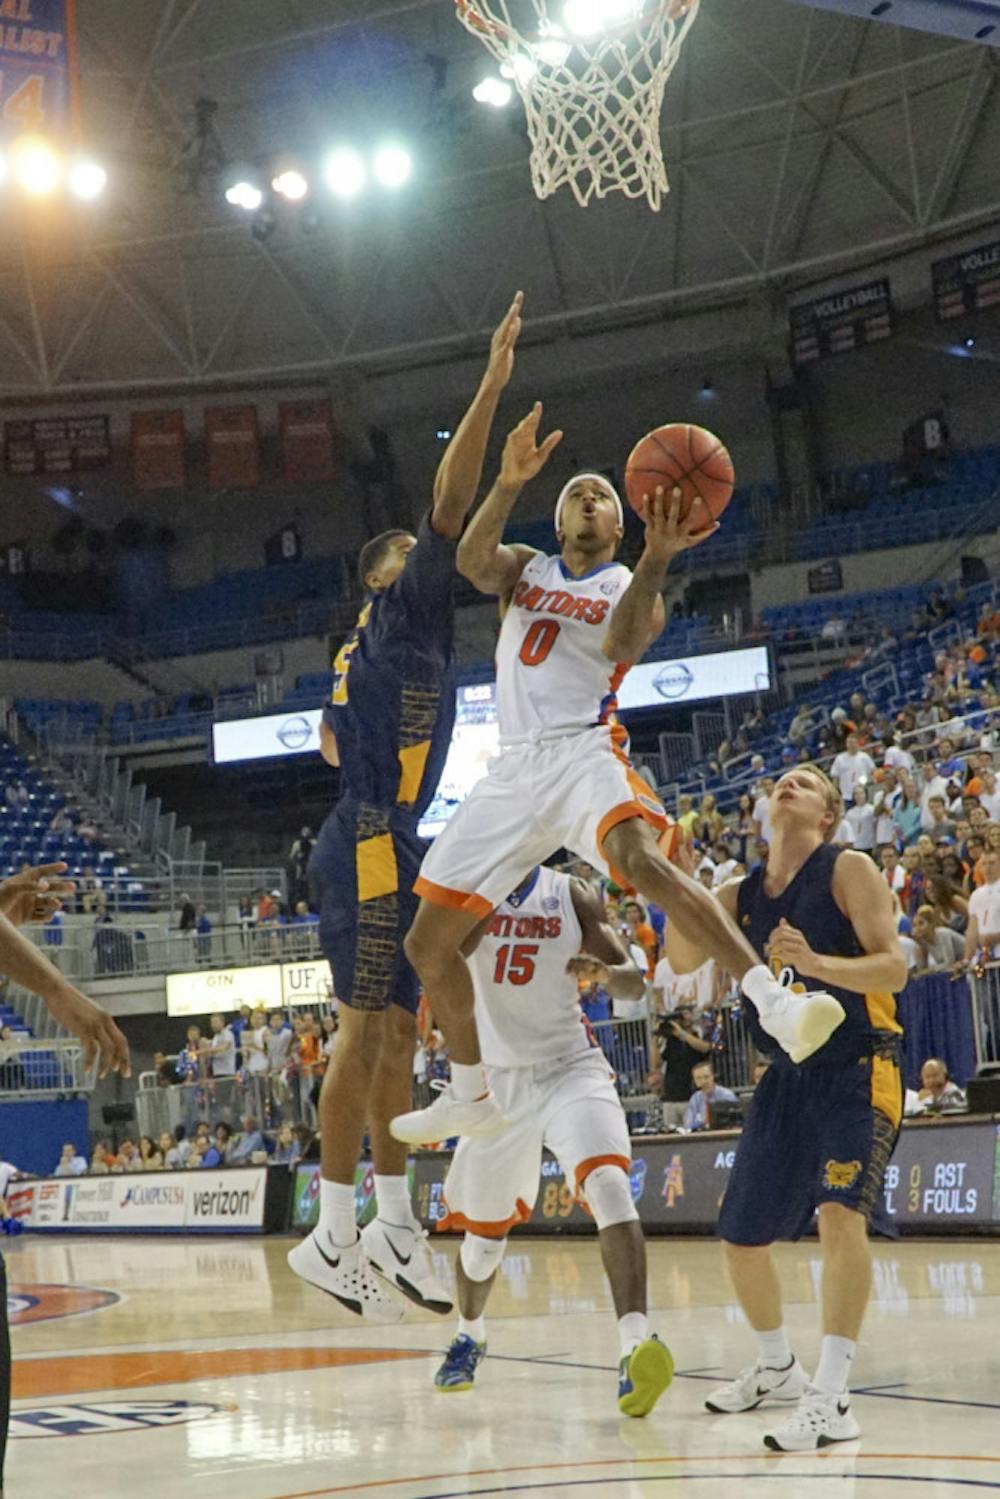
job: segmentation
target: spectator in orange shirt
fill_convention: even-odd
[[[628,929],[629,940],[640,947],[646,955],[647,962],[646,979],[651,980],[658,960],[659,946],[654,930],[647,920],[645,910],[639,901],[630,898],[624,903],[623,912]]]

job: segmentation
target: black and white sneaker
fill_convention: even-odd
[[[731,1382],[712,1391],[705,1401],[706,1408],[713,1413],[738,1413],[755,1409],[764,1403],[783,1404],[796,1404],[809,1387],[808,1375],[795,1357],[785,1369],[771,1368],[759,1361],[743,1369]]]
[[[361,1244],[368,1261],[375,1272],[420,1307],[442,1314],[451,1313],[453,1302],[451,1294],[438,1278],[425,1232],[418,1225],[396,1226],[376,1218],[361,1231]]]
[[[812,1451],[838,1443],[858,1439],[862,1429],[851,1411],[848,1393],[834,1394],[809,1385],[791,1414],[763,1438],[765,1446],[774,1451],[789,1452]]]
[[[402,1319],[404,1309],[401,1301],[388,1295],[374,1274],[359,1239],[350,1247],[337,1246],[317,1227],[288,1253],[287,1260],[293,1272],[313,1286],[338,1300],[344,1307],[369,1322],[380,1324],[396,1324]]]

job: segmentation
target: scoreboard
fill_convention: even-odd
[[[795,363],[801,365],[835,354],[846,352],[889,338],[893,330],[893,313],[889,277],[879,279],[831,293],[810,302],[793,306],[789,313],[792,356]]]
[[[931,269],[935,310],[939,321],[949,321],[1000,303],[1000,240],[933,262]]]

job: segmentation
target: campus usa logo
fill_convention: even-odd
[[[312,737],[313,729],[308,719],[301,715],[296,715],[285,720],[279,727],[277,731],[277,738],[284,748],[288,750],[299,750],[304,748],[309,742]]]
[[[665,700],[676,700],[682,698],[690,689],[694,681],[694,674],[684,662],[671,662],[662,668],[653,679],[653,687]]]
[[[217,1414],[234,1412],[238,1407],[181,1400],[137,1400],[53,1405],[17,1410],[11,1417],[10,1436],[15,1439],[35,1439],[47,1437],[74,1437],[153,1429],[201,1421]]]
[[[185,1198],[184,1185],[151,1185],[137,1184],[129,1187],[118,1206],[122,1209],[131,1206],[135,1208],[183,1205]]]

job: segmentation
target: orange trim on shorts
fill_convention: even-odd
[[[512,1227],[530,1221],[531,1209],[522,1199],[517,1198],[514,1212],[505,1220],[494,1222],[482,1222],[470,1219],[462,1213],[449,1210],[435,1225],[435,1232],[455,1231],[472,1233],[484,1238],[499,1239],[505,1238]]]
[[[419,875],[413,886],[414,893],[436,905],[455,910],[465,910],[481,919],[492,915],[494,906],[478,894],[460,891],[434,883]]]
[[[587,1176],[595,1169],[604,1164],[619,1166],[627,1174],[631,1171],[632,1159],[616,1154],[605,1154],[586,1159],[577,1165],[575,1173],[576,1192],[579,1196]]]

